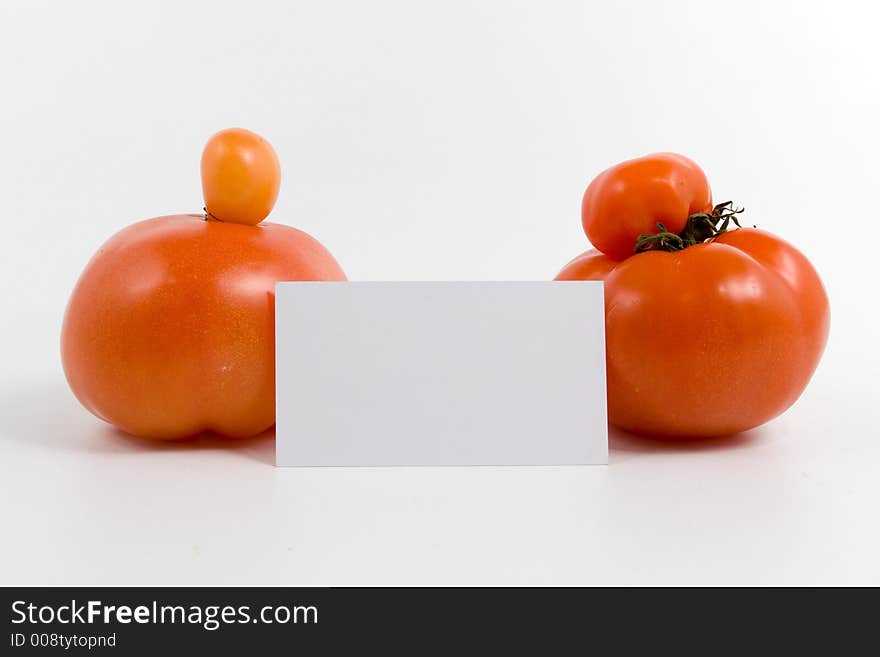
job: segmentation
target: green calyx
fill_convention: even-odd
[[[696,213],[689,216],[683,230],[678,234],[669,232],[663,223],[657,222],[658,233],[638,235],[634,249],[634,253],[640,253],[648,250],[679,251],[703,242],[727,231],[732,221],[737,228],[741,227],[737,215],[743,212],[745,208],[735,208],[731,200],[715,206],[711,213]]]

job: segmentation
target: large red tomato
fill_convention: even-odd
[[[277,224],[246,225],[208,220],[202,215],[178,215],[145,220],[125,228],[105,243],[90,261],[74,289],[66,311],[62,333],[62,357],[65,374],[75,395],[90,412],[130,433],[145,437],[175,439],[209,431],[232,437],[252,436],[274,424],[274,285],[279,280],[345,280],[345,275],[333,257],[319,242],[300,230]]]
[[[829,328],[829,304],[823,285],[809,261],[790,244],[764,231],[743,227],[673,251],[649,250],[618,261],[592,249],[565,265],[556,280],[605,280],[606,343],[609,422],[624,429],[648,435],[694,438],[731,434],[760,425],[786,410],[801,394],[815,370],[825,346]]]

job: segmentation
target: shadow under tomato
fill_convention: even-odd
[[[613,426],[609,426],[609,450],[613,452],[636,453],[699,452],[740,449],[752,447],[764,437],[766,433],[765,426],[759,427],[743,432],[731,435],[700,439],[688,438],[662,438],[639,435],[618,428]]]
[[[274,427],[253,438],[243,439],[231,439],[208,433],[177,441],[161,441],[138,438],[117,429],[96,418],[80,406],[63,382],[52,384],[43,384],[3,390],[0,394],[0,439],[17,441],[50,449],[100,453],[125,453],[188,450],[223,451],[240,455],[274,466],[275,432]]]
[[[206,451],[214,451],[221,450],[247,456],[270,465],[275,465],[275,430],[274,426],[258,435],[243,439],[230,438],[209,432],[178,440],[152,440],[131,435],[107,424],[103,429],[110,435],[111,439],[117,441],[131,452],[143,451],[147,452]]]

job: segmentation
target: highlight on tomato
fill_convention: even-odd
[[[760,425],[781,414],[797,400],[811,379],[825,348],[830,324],[829,302],[821,280],[808,259],[787,241],[761,229],[740,226],[741,209],[728,202],[712,206],[708,183],[698,166],[682,156],[665,153],[626,162],[602,173],[588,187],[582,208],[584,229],[595,247],[576,257],[564,267],[555,280],[602,280],[605,286],[606,349],[609,423],[642,435],[672,438],[702,438],[738,433]]]
[[[277,281],[345,281],[344,273],[329,251],[307,233],[282,224],[260,223],[273,208],[279,185],[277,159],[269,143],[253,133],[237,129],[217,133],[207,145],[201,161],[206,214],[180,214],[144,220],[124,228],[105,243],[86,266],[71,295],[63,321],[61,341],[62,363],[71,390],[88,411],[128,433],[147,438],[178,439],[209,432],[236,439],[256,435],[274,425],[274,286]]]

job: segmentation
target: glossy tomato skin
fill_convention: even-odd
[[[678,233],[683,230],[690,215],[713,210],[712,195],[706,176],[697,164],[684,156],[673,153],[658,153],[620,163],[599,174],[586,189],[582,202],[582,224],[589,241],[599,250],[615,260],[622,260],[633,254],[637,238],[641,235],[656,233],[658,221],[671,232]]]
[[[65,314],[62,332],[62,361],[69,385],[82,404],[97,416],[127,432],[145,438],[178,439],[209,431],[233,438],[258,434],[274,424],[274,284],[286,280],[346,280],[343,272],[328,250],[306,233],[284,225],[268,224],[249,226],[208,221],[197,215],[178,215],[145,220],[129,226],[108,240],[88,263],[73,292]]]
[[[609,421],[616,426],[641,434],[675,438],[702,438],[736,433],[761,425],[786,410],[802,393],[818,364],[827,339],[830,317],[827,295],[815,270],[802,254],[780,238],[753,228],[730,231],[712,241],[674,252],[651,251],[635,255],[613,266],[606,274],[602,267],[577,270],[578,259],[566,266],[558,279],[604,280]]]
[[[618,263],[596,249],[590,249],[576,257],[566,264],[557,276],[556,280],[564,281],[585,280],[603,280]]]

